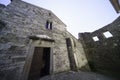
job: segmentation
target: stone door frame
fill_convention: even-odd
[[[52,74],[53,74],[53,52],[54,42],[46,41],[42,40],[38,39],[40,40],[30,40],[30,44],[27,56],[25,62],[22,75],[21,78],[21,80],[28,80],[29,73],[32,61],[35,47],[49,47],[50,49],[50,69],[49,73]]]

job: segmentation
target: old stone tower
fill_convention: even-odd
[[[88,69],[86,56],[85,56],[83,48],[80,42],[66,30],[66,25],[55,15],[49,10],[44,9],[24,2],[20,0],[12,0],[10,4],[6,6],[2,5],[0,5],[0,80],[32,80],[35,78],[39,78],[46,75],[50,74],[54,74],[60,72],[66,71],[73,70],[77,71],[78,70]]]

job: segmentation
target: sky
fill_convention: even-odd
[[[24,1],[40,7],[50,10],[67,25],[67,30],[71,33],[77,38],[78,38],[78,33],[87,32],[92,32],[100,28],[101,28],[115,20],[119,15],[120,17],[120,14],[117,14],[109,1],[110,0],[22,0]],[[0,0],[0,3],[4,3],[7,4],[9,0]]]

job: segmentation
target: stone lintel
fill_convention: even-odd
[[[28,36],[29,39],[36,40],[40,40],[38,39],[46,41],[54,42],[56,41],[52,39],[39,37],[35,36]]]

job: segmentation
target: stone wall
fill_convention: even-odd
[[[114,75],[119,75],[120,73],[120,67],[119,69],[120,65],[120,18],[119,16],[116,20],[102,28],[91,33],[79,33],[79,40],[83,43],[87,58],[88,58],[88,61],[92,71],[100,72],[102,73],[109,74],[113,76]],[[111,35],[104,35],[106,32],[110,34]],[[97,37],[99,39],[95,39],[94,41],[93,37]]]
[[[52,45],[52,59],[53,57],[52,67],[53,69],[52,74],[64,71],[66,71],[70,70],[70,63],[69,59],[68,54],[66,43],[66,38],[70,38],[72,40],[74,47],[73,46],[74,53],[73,51],[74,56],[73,56],[75,60],[75,64],[77,65],[76,69],[81,69],[83,68],[88,69],[87,64],[87,60],[82,46],[75,37],[72,36],[66,29],[66,25],[57,17],[49,10],[44,9],[30,4],[24,2],[20,0],[12,0],[12,1],[9,5],[5,6],[1,5],[0,8],[0,79],[3,80],[21,80],[21,75],[25,67],[24,67],[27,60],[28,55],[30,54],[29,52],[31,43],[35,43],[35,44],[40,41],[35,41],[30,39],[29,36],[42,35],[48,36],[51,39],[55,41]],[[52,30],[50,29],[46,29],[46,21],[48,21],[52,22]],[[44,42],[43,40],[43,43],[39,45],[42,46],[49,46],[50,43]]]

